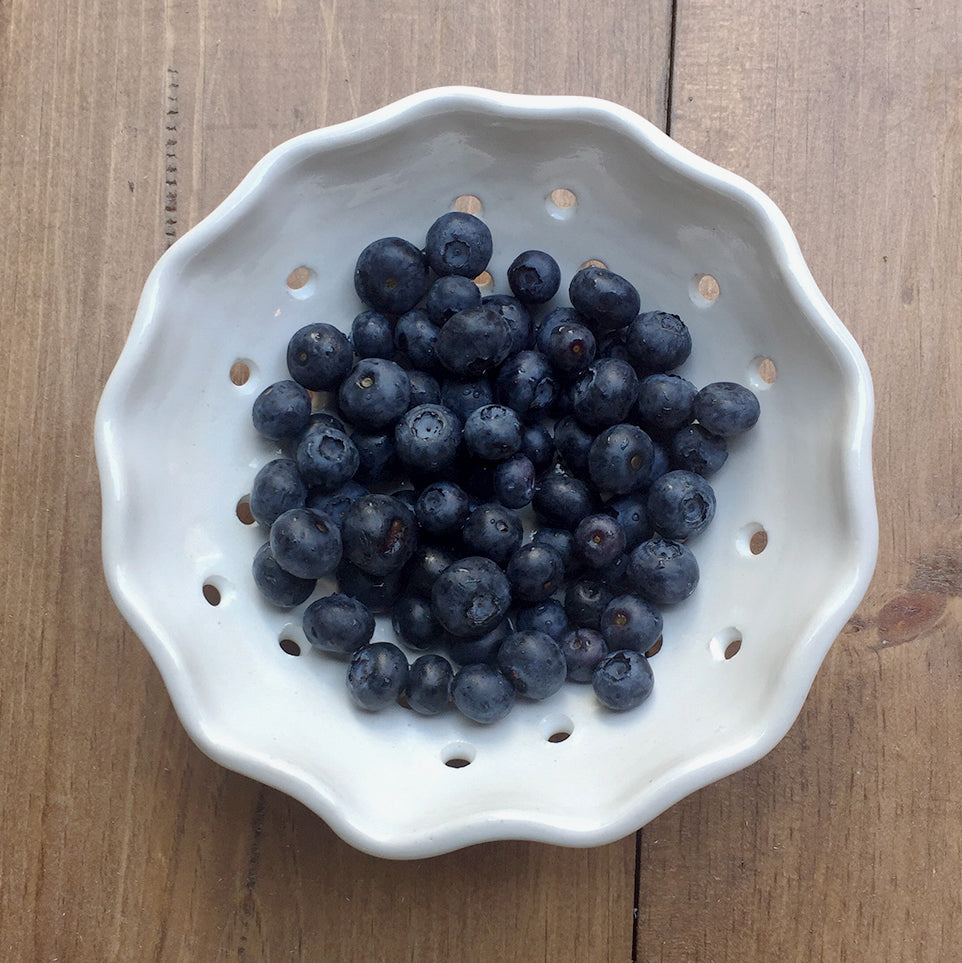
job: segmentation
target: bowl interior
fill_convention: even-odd
[[[435,851],[479,839],[514,835],[593,843],[629,832],[671,802],[731,768],[754,746],[776,742],[795,715],[826,646],[817,639],[844,606],[860,573],[857,523],[850,502],[851,429],[858,400],[846,354],[817,322],[797,283],[772,254],[770,230],[754,206],[642,146],[616,119],[587,110],[510,112],[453,106],[417,110],[363,132],[297,139],[228,202],[196,241],[190,235],[160,263],[116,381],[105,425],[122,464],[114,467],[122,555],[105,554],[125,610],[159,662],[185,724],[208,751],[233,766],[295,794],[363,848],[398,856]],[[599,708],[589,688],[570,684],[544,704],[519,704],[503,723],[484,729],[455,714],[426,720],[398,706],[376,716],[352,708],[344,691],[345,664],[310,651],[298,624],[302,608],[284,613],[260,601],[249,565],[265,534],[240,520],[236,510],[258,468],[280,452],[255,434],[250,423],[251,401],[269,383],[286,377],[285,350],[289,335],[306,323],[325,320],[346,330],[360,309],[351,278],[357,253],[373,238],[395,234],[421,244],[430,223],[463,195],[475,196],[494,237],[493,290],[507,292],[505,269],[519,251],[537,246],[553,254],[566,282],[583,262],[596,258],[640,288],[643,308],[679,313],[693,331],[694,351],[680,372],[699,386],[714,380],[739,380],[757,391],[763,412],[755,430],[734,444],[726,466],[713,479],[719,510],[709,531],[692,543],[703,577],[692,599],[665,612],[664,646],[652,659],[655,693],[641,709],[618,716]],[[388,619],[381,618],[375,638],[394,639]],[[306,284],[292,289],[287,278],[299,267]]]

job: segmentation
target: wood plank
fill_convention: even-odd
[[[315,816],[283,795],[215,766],[188,742],[147,654],[119,617],[103,585],[99,549],[99,490],[92,450],[92,423],[99,394],[126,338],[144,279],[163,248],[213,208],[266,150],[293,134],[365,112],[417,89],[448,83],[473,83],[511,91],[589,93],[617,100],[656,120],[663,114],[670,5],[490,2],[472,5],[276,0],[263,4],[91,0],[82,4],[11,0],[0,4],[0,280],[3,340],[0,412],[0,621],[0,960],[386,959],[627,960],[631,951],[635,845],[632,838],[600,849],[574,852],[518,842],[484,846],[429,861],[386,864],[343,845]]]
[[[867,355],[878,393],[875,462],[881,529],[880,560],[871,590],[824,664],[802,714],[786,739],[762,762],[679,804],[643,831],[639,959],[648,961],[805,960],[934,960],[956,958],[962,939],[958,870],[961,855],[962,770],[957,761],[962,709],[956,696],[960,672],[960,496],[954,428],[962,413],[956,376],[962,352],[954,318],[962,257],[962,56],[959,7],[864,2],[855,5],[734,3],[679,0],[671,132],[681,143],[749,178],[772,195],[792,222],[816,279]]]

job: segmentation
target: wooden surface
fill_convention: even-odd
[[[962,281],[962,22],[957,4],[678,1],[417,3],[413,0],[233,3],[222,0],[0,0],[0,791],[0,959],[5,961],[276,960],[549,961],[951,960],[962,945],[962,696],[962,487],[957,482],[962,401],[958,299]],[[681,802],[634,837],[588,852],[519,843],[486,845],[425,862],[393,863],[359,855],[288,797],[217,767],[187,741],[150,659],[109,600],[99,565],[99,489],[91,443],[98,396],[126,338],[145,276],[163,249],[215,206],[266,150],[293,134],[352,117],[416,90],[447,82],[526,92],[584,93],[617,100],[663,126],[681,143],[747,177],[773,196],[791,221],[818,282],[869,358],[877,390],[876,472],[881,530],[879,566],[868,595],[832,650],[792,731],[763,761]]]

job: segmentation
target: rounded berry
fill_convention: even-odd
[[[370,711],[378,711],[397,701],[408,680],[409,668],[405,655],[396,645],[386,642],[378,642],[365,645],[356,650],[351,659],[347,675],[347,689],[354,703],[361,708]]]
[[[371,641],[375,628],[375,619],[369,610],[358,600],[343,594],[333,594],[316,600],[304,612],[302,623],[304,633],[311,645],[321,651],[343,655],[352,653],[361,646]]]
[[[374,310],[392,315],[400,315],[414,307],[428,291],[431,281],[430,268],[425,254],[408,241],[395,237],[386,237],[374,241],[361,252],[356,263],[354,278],[355,290],[362,301]]]
[[[612,652],[601,660],[592,676],[592,685],[598,700],[610,710],[623,711],[637,707],[650,696],[653,686],[653,674],[647,659],[639,653],[631,650],[621,650]]]

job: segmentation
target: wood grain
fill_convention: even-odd
[[[0,465],[0,960],[203,960],[629,960],[633,940],[635,839],[583,853],[521,843],[486,845],[426,862],[388,863],[356,853],[297,802],[212,764],[186,739],[156,671],[108,597],[101,574],[99,489],[93,456],[92,425],[99,394],[126,338],[144,279],[160,252],[219,203],[263,152],[293,134],[362,113],[416,90],[446,83],[470,83],[508,90],[585,93],[617,100],[656,120],[664,116],[670,15],[669,2],[586,6],[565,0],[547,3],[286,2],[238,4],[220,0],[86,0],[81,4],[0,0],[0,316],[2,320]]]
[[[839,960],[945,960],[957,958],[962,939],[958,870],[962,856],[962,774],[957,749],[962,725],[960,635],[960,497],[956,427],[962,414],[956,299],[962,277],[962,23],[957,5],[787,3],[772,5],[678,0],[671,132],[682,144],[742,174],[770,193],[786,213],[823,291],[864,348],[875,380],[878,412],[875,457],[881,536],[877,575],[860,609],[832,650],[790,735],[762,762],[679,804],[643,831],[639,959],[648,961]]]

